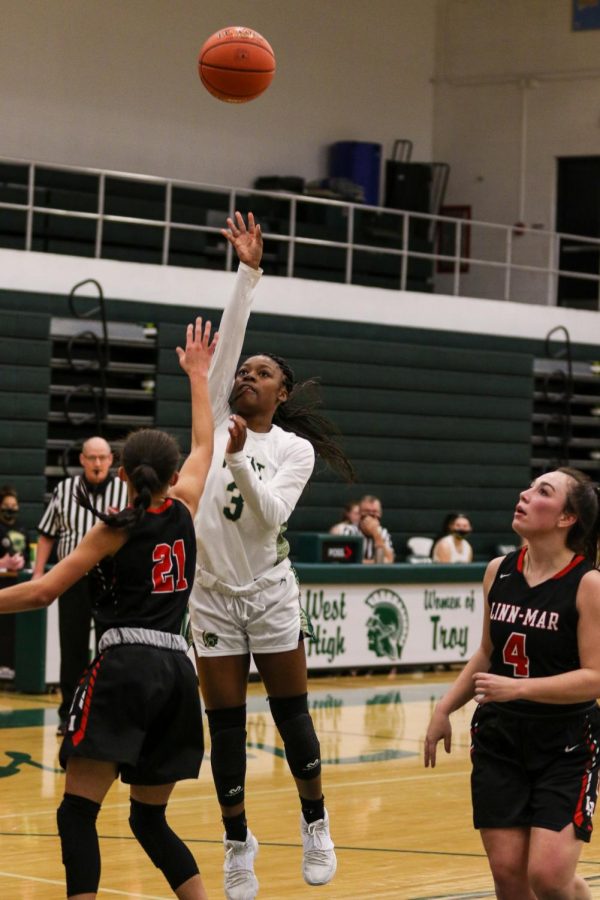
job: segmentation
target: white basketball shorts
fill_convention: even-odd
[[[256,593],[245,597],[232,597],[196,584],[190,598],[190,615],[194,644],[198,656],[213,657],[221,656],[284,652],[293,650],[298,646],[301,627],[300,604],[300,589],[293,570],[289,569],[279,581]]]

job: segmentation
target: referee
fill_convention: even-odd
[[[84,474],[66,478],[55,487],[49,504],[38,526],[39,536],[36,559],[32,579],[42,576],[55,543],[58,560],[63,560],[78,544],[95,523],[94,515],[79,505],[76,498],[78,487],[83,484],[87,489],[93,506],[103,512],[113,509],[120,510],[127,505],[127,485],[109,473],[114,458],[110,446],[102,437],[92,437],[84,441],[79,459]],[[59,707],[58,736],[65,733],[68,715],[75,689],[84,670],[89,662],[89,639],[94,607],[101,590],[101,584],[91,571],[59,597],[60,686],[62,701]]]

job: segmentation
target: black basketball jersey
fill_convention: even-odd
[[[196,553],[196,541],[193,520],[186,506],[177,499],[169,498],[159,507],[149,509],[139,525],[125,544],[114,556],[103,560],[99,568],[99,576],[103,582],[100,598],[94,610],[94,615],[103,631],[111,627],[139,627],[179,634],[195,575]]]
[[[507,555],[500,564],[488,596],[490,615],[490,635],[493,646],[490,673],[516,678],[532,678],[553,676],[580,668],[577,638],[578,613],[576,607],[576,595],[581,578],[593,567],[583,556],[575,555],[568,565],[549,579],[533,587],[529,586],[522,572],[527,547]],[[503,708],[540,713],[564,713],[589,706],[589,703],[567,704],[546,704],[527,701],[512,701],[501,704]]]

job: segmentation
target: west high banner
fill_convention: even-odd
[[[302,586],[302,605],[306,614],[306,629],[310,635],[305,644],[309,668],[369,667],[391,665],[409,665],[466,662],[480,644],[483,618],[483,593],[480,585],[472,583],[450,584],[411,584],[377,585],[335,584]]]
[[[301,571],[302,628],[308,634],[305,643],[308,666],[312,670],[370,668],[398,665],[416,666],[466,662],[479,646],[483,620],[483,596],[480,571],[467,573],[462,581],[420,579],[422,583],[409,583],[405,570],[412,576],[423,575],[423,567],[403,567],[404,580],[397,582],[367,580],[365,584],[347,582],[338,567],[324,566],[330,572],[334,569],[339,578],[337,583],[309,581]],[[56,605],[52,605],[43,628],[46,648],[45,661],[41,661],[42,679],[45,671],[45,685],[58,682],[58,627]],[[28,613],[26,622],[32,622],[37,614]],[[448,566],[453,578],[457,567]],[[361,573],[367,567],[359,566]],[[251,671],[257,671],[252,662]]]

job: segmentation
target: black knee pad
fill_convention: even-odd
[[[166,806],[142,803],[132,798],[131,802],[129,822],[132,832],[154,865],[163,872],[171,888],[174,892],[190,878],[199,873],[198,867],[190,851],[180,838],[171,830],[165,818]]]
[[[88,893],[97,893],[99,884],[101,867],[99,846],[96,828],[96,821],[101,804],[77,795],[65,793],[61,804],[57,810],[57,825],[61,841],[62,859],[66,873],[67,897]]]
[[[224,807],[233,806],[244,802],[244,794],[246,767],[246,705],[238,707],[213,710],[207,710],[207,715],[211,737],[211,766],[219,803]]]
[[[303,780],[311,780],[321,774],[320,744],[316,734],[312,720],[308,712],[307,694],[286,698],[269,698],[271,709],[275,723],[283,740],[288,764],[294,777]]]

